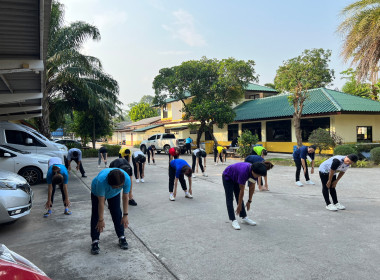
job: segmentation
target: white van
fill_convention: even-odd
[[[41,154],[53,157],[57,157],[61,158],[63,163],[68,152],[67,147],[63,145],[56,143],[52,142],[42,135],[35,130],[27,126],[8,122],[0,122],[0,144],[10,146],[22,151],[28,151],[26,152]]]

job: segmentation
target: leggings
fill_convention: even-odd
[[[174,185],[176,169],[169,165],[169,192],[172,193],[174,189]],[[186,180],[185,182],[184,174],[181,173],[179,177],[179,179],[181,186],[184,191],[187,191]]]
[[[215,147],[214,150],[214,161],[216,164],[216,160],[218,155],[218,151]],[[222,163],[223,161],[222,154],[219,154],[219,158]]]
[[[154,151],[153,150],[149,150],[148,148],[147,152],[148,158],[148,163],[150,163],[150,157],[152,157],[152,162],[155,163],[154,155]]]
[[[66,197],[65,196],[63,184],[58,185],[60,186],[60,188],[62,195],[62,199],[65,207],[69,206],[67,205],[66,205],[65,201]],[[51,201],[53,205],[55,192],[56,188],[56,185],[54,184],[52,184],[52,188]]]
[[[225,191],[226,200],[226,204],[229,218],[232,222],[236,219],[233,205],[233,197],[235,194],[235,198],[238,203],[240,188],[239,184],[232,181],[226,180],[225,179],[223,174],[222,178]],[[244,203],[244,199],[242,202],[242,208],[240,213],[238,214],[243,218],[247,216],[245,209]]]
[[[98,153],[98,165],[100,165],[102,160],[102,155],[104,160],[105,158],[106,159],[107,153]],[[107,164],[107,160],[106,160],[105,160],[105,164]]]
[[[195,167],[197,158],[193,153],[192,156],[192,170],[193,174],[195,171]],[[204,168],[202,163],[202,159],[203,158],[199,157],[199,165],[201,169],[202,173],[204,173]]]
[[[132,161],[133,165],[134,173],[135,178],[138,179],[143,178],[142,175],[143,167],[143,163],[138,163],[136,162],[134,157],[132,155]],[[137,164],[139,164],[139,172],[140,178],[137,177]]]
[[[326,184],[327,184],[329,177],[329,173],[325,173],[319,172],[322,184],[322,193],[326,203],[326,205],[330,205],[329,192],[331,196],[334,204],[338,203],[336,188],[332,188],[330,185],[330,188],[327,188]],[[334,175],[332,179],[332,184],[336,179],[336,175]]]
[[[300,181],[300,174],[302,165],[301,160],[302,159],[294,159],[294,161],[296,165],[296,182],[299,181]],[[308,172],[307,160],[305,160],[305,165],[306,169],[304,175],[305,175],[305,179],[308,181],[310,180]]]

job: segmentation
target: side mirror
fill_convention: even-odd
[[[10,153],[4,153],[4,157],[12,157]]]
[[[30,138],[26,138],[25,140],[25,144],[30,145],[28,144],[33,144],[33,140]]]

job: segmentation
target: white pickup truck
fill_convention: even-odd
[[[163,133],[161,134],[157,134],[150,136],[147,140],[143,140],[140,145],[140,150],[145,154],[147,150],[147,148],[151,145],[155,145],[157,153],[159,153],[163,151],[167,154],[169,153],[169,149],[172,147],[178,146],[178,140],[176,139],[174,134],[167,133]]]

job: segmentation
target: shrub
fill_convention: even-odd
[[[379,164],[380,162],[380,147],[376,147],[378,148],[373,148],[370,152],[371,156],[371,160],[373,160],[375,164]]]
[[[374,148],[380,147],[380,143],[356,143],[358,144],[354,145],[356,150],[358,153],[363,152],[369,152]]]
[[[254,136],[251,131],[247,130],[245,130],[239,138],[238,141],[239,147],[237,151],[237,152],[240,156],[240,157],[244,158],[251,154],[252,150],[252,146],[256,144],[259,140],[258,136],[255,134]]]
[[[327,158],[323,157],[315,157],[314,161],[314,165],[315,167],[319,167],[323,162],[327,160]],[[307,163],[309,167],[311,166],[311,162],[308,160],[307,159]]]
[[[315,130],[313,130],[308,139],[308,142],[313,144],[317,146],[318,149],[319,147],[319,154],[321,154],[322,150],[327,150],[336,146],[336,142],[335,142],[333,137],[330,134],[330,132],[325,130],[326,129],[319,128]],[[337,139],[338,135],[334,134]]]
[[[134,144],[133,146],[134,148],[138,148],[139,149],[140,148],[140,144]]]
[[[116,145],[103,144],[101,145],[107,148],[108,156],[117,156],[119,155],[119,151],[121,147],[122,146]]]
[[[351,146],[353,145],[339,145],[341,146],[337,146],[334,150],[334,155],[346,155],[356,153],[356,150]]]
[[[98,150],[96,149],[91,148],[87,149],[83,149],[82,152],[82,156],[83,158],[98,157]]]
[[[353,165],[353,167],[364,168],[368,167],[369,166],[369,162],[365,160],[359,160],[356,162],[357,163]]]

